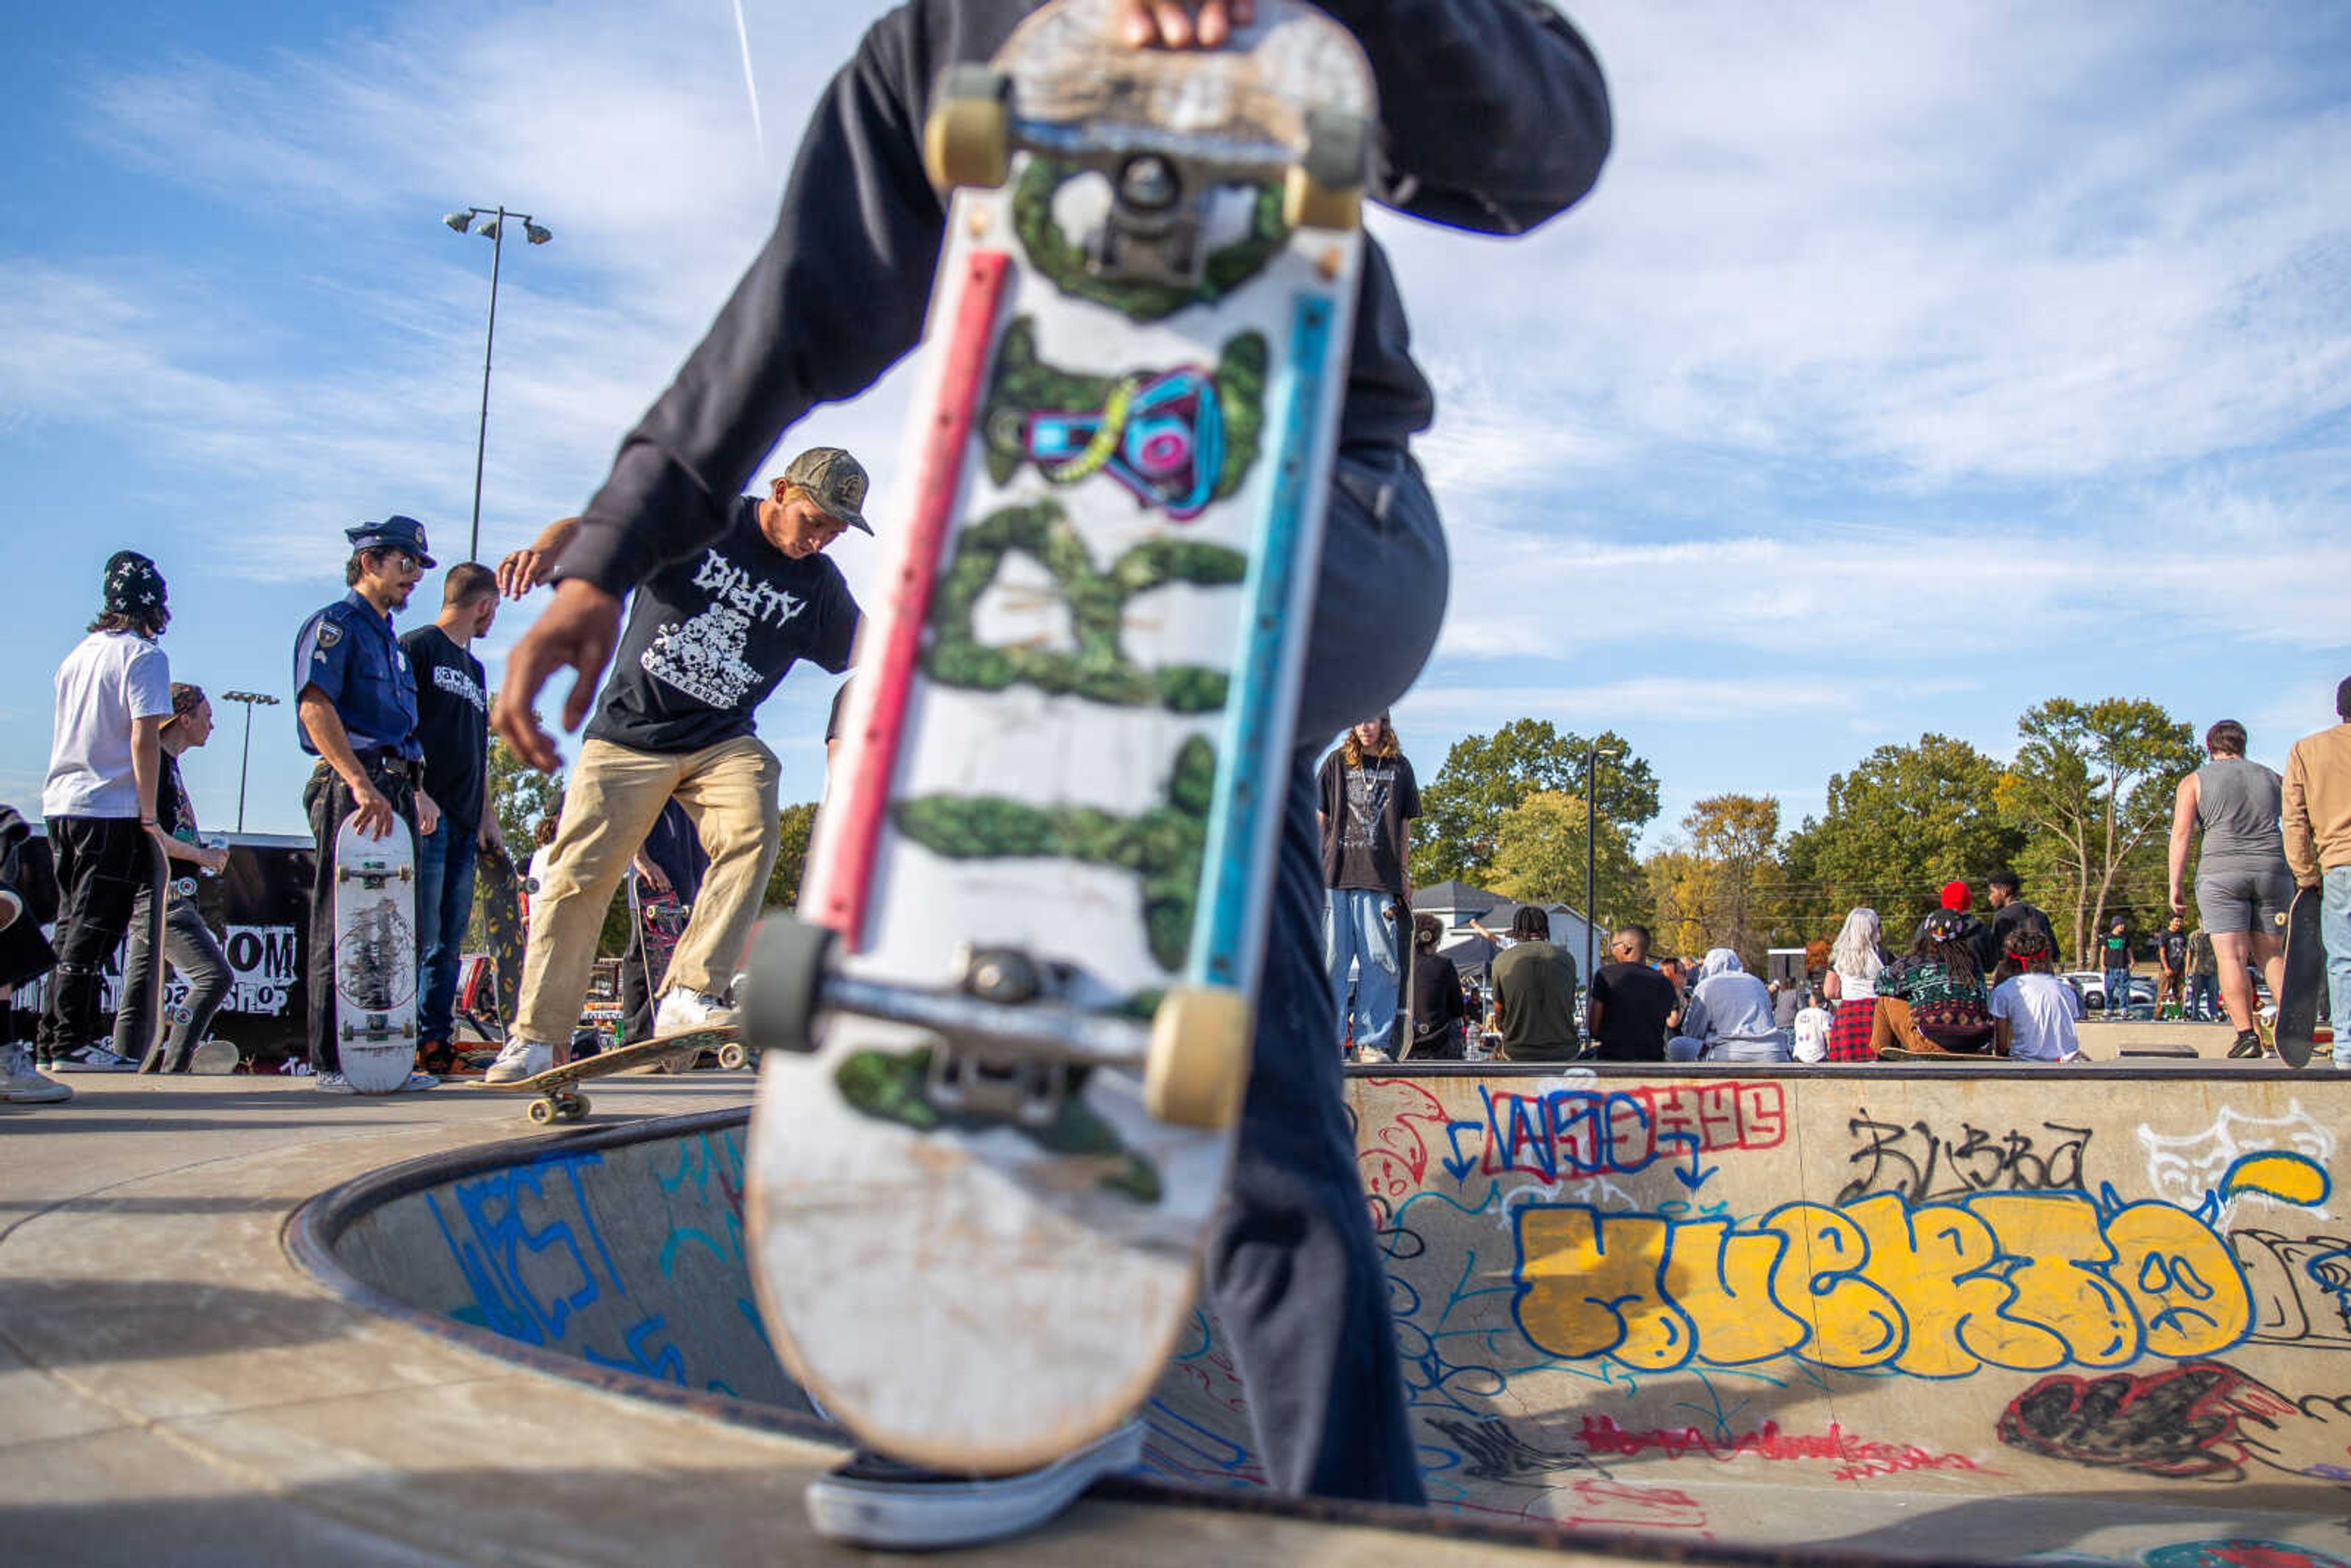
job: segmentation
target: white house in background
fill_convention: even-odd
[[[1415,915],[1433,915],[1445,924],[1446,931],[1437,950],[1465,971],[1483,970],[1497,950],[1469,926],[1473,919],[1492,932],[1506,935],[1520,904],[1503,894],[1453,880],[1414,890],[1411,905]],[[1551,941],[1575,957],[1579,977],[1588,982],[1585,966],[1587,935],[1595,962],[1605,962],[1604,933],[1595,930],[1586,917],[1564,903],[1540,903],[1550,921]]]

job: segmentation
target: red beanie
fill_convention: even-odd
[[[1943,885],[1940,896],[1941,908],[1963,913],[1970,908],[1971,897],[1968,883],[1959,880],[1953,880]]]

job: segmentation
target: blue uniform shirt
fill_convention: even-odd
[[[298,700],[304,687],[315,685],[328,698],[347,731],[352,749],[360,755],[387,751],[412,761],[422,758],[413,679],[409,664],[393,633],[391,621],[354,591],[308,619],[300,629],[294,654],[293,682],[298,704],[298,739],[306,754],[320,755],[298,717]]]

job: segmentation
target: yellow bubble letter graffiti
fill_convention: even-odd
[[[1534,1344],[1552,1354],[1572,1358],[1613,1354],[1627,1366],[1651,1371],[1677,1367],[1688,1359],[1694,1343],[1690,1322],[1663,1294],[1661,1277],[1669,1226],[1664,1219],[1636,1216],[1601,1217],[1588,1206],[1530,1206],[1518,1210],[1519,1291],[1515,1309],[1521,1329]]]

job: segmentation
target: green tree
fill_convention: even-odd
[[[1730,947],[1750,968],[1761,969],[1764,948],[1780,924],[1780,893],[1783,879],[1778,862],[1780,806],[1776,798],[1724,794],[1698,800],[1681,822],[1689,851],[1700,866],[1701,921],[1711,945]]]
[[[1586,841],[1584,802],[1578,797],[1555,791],[1538,791],[1502,814],[1486,885],[1519,902],[1563,902],[1581,910],[1585,903]],[[1637,916],[1647,902],[1641,872],[1620,829],[1603,819],[1591,842],[1596,864],[1595,895],[1591,917],[1604,928]]]
[[[1937,905],[1937,889],[1954,877],[1980,884],[1991,873],[2017,862],[2028,835],[2000,806],[2001,765],[1964,741],[1929,733],[1913,746],[1880,746],[1850,771],[1830,777],[1823,817],[1805,821],[1785,846],[1790,913],[1808,931],[1831,930],[1855,904],[1876,907],[1888,931],[1902,929]]]
[[[529,858],[539,821],[558,810],[565,784],[561,774],[543,774],[527,765],[501,738],[492,736],[487,760],[491,805],[509,851],[519,865]]]
[[[1451,747],[1442,768],[1421,790],[1423,815],[1414,825],[1410,875],[1417,886],[1454,878],[1480,883],[1489,878],[1502,817],[1531,796],[1543,791],[1583,798],[1587,744],[1599,747],[1597,790],[1599,819],[1629,845],[1658,811],[1657,782],[1648,762],[1633,755],[1628,743],[1610,730],[1590,738],[1559,730],[1548,721],[1519,717],[1491,734],[1467,737]]]
[[[811,834],[818,810],[817,802],[807,802],[784,807],[779,818],[779,851],[762,897],[762,910],[790,909],[796,904],[806,868]]]
[[[2192,730],[2151,700],[2108,698],[2088,704],[2056,697],[2027,710],[2017,726],[2023,743],[1998,790],[2001,806],[2032,830],[2032,862],[2053,881],[2045,895],[2061,909],[2070,906],[2074,953],[2084,953],[2128,867],[2141,860],[2168,823],[2178,780],[2199,765]]]

